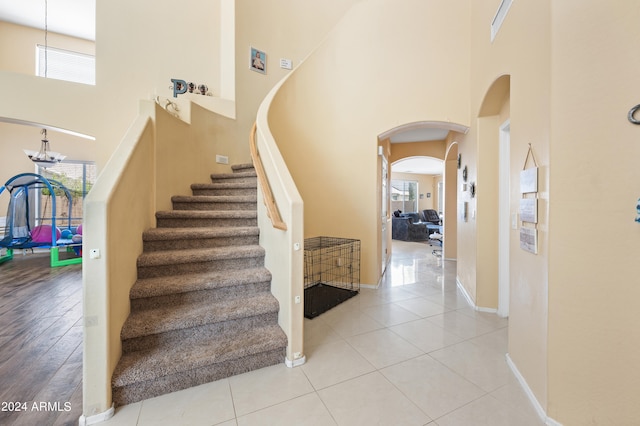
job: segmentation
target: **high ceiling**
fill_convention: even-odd
[[[46,0],[47,6],[47,23],[48,31],[89,40],[95,40],[95,0]],[[12,23],[45,30],[45,0],[0,0],[0,20]]]
[[[4,21],[25,26],[41,29],[45,29],[45,1],[47,12],[47,26],[49,31],[89,40],[95,40],[95,0],[0,0],[0,21]],[[427,157],[415,157],[402,160],[392,165],[392,171],[397,172],[427,174],[433,175],[442,174],[443,162],[438,159]],[[421,127],[423,128],[409,128],[395,132],[390,137],[391,143],[400,143],[419,142],[445,139],[449,129]]]

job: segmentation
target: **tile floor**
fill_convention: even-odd
[[[435,257],[427,244],[394,242],[392,259],[379,289],[362,288],[359,295],[312,320],[305,319],[305,354],[308,362],[291,370],[282,364],[122,407],[104,425],[215,425],[230,426],[259,425],[390,425],[470,426],[474,425],[509,426],[543,425],[506,364],[508,321],[492,314],[475,312],[456,287],[456,263]]]

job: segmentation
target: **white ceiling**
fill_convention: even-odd
[[[89,40],[95,40],[95,0],[47,0],[47,23],[48,31]],[[0,20],[12,23],[45,30],[45,0],[0,0]]]

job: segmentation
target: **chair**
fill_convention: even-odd
[[[439,215],[437,211],[432,209],[426,209],[422,211],[423,221],[428,222],[430,222],[436,225],[441,225],[441,220]]]

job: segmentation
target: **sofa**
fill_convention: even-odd
[[[401,213],[395,212],[392,218],[392,239],[404,241],[424,241],[428,239],[427,225],[421,221],[419,213]]]

